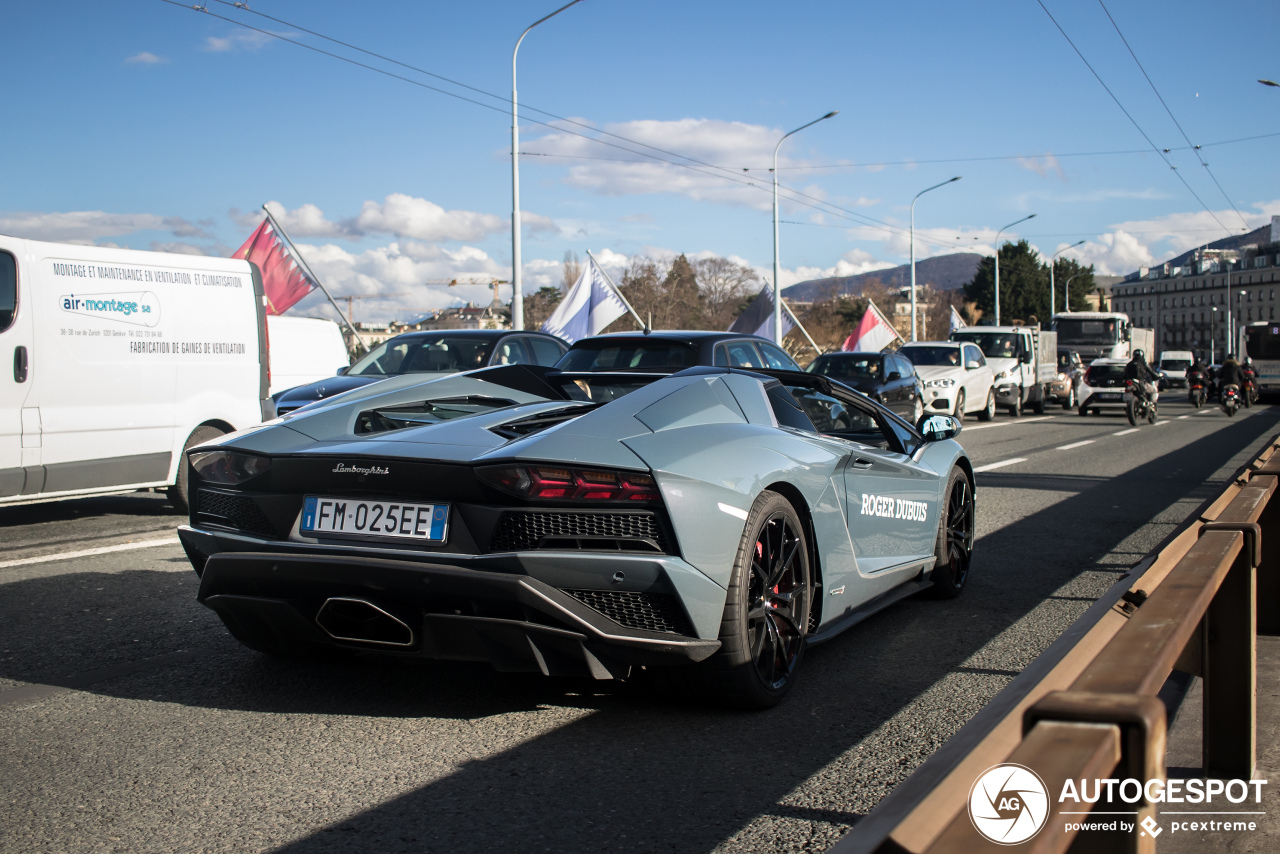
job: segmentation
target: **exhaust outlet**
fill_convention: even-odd
[[[317,614],[316,623],[328,634],[336,640],[400,647],[411,647],[414,642],[414,631],[404,622],[373,604],[361,599],[334,597],[326,600]]]

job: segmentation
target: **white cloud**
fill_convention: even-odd
[[[917,260],[935,256],[963,252],[973,252],[990,255],[997,230],[990,228],[942,228],[916,228],[915,233],[915,253]],[[851,239],[883,243],[883,254],[908,258],[910,254],[910,233],[905,227],[899,231],[869,226],[857,226],[847,232]],[[1018,240],[1016,232],[1005,231],[1000,237],[1014,240]]]
[[[323,211],[314,204],[305,204],[290,211],[275,200],[267,203],[273,215],[291,236],[334,238],[357,240],[372,234],[384,234],[428,242],[481,241],[495,234],[510,232],[510,220],[505,217],[463,210],[447,210],[429,200],[400,193],[387,195],[382,202],[366,200],[356,216],[333,221],[327,219]],[[560,229],[550,217],[522,210],[523,232],[528,235],[543,233],[559,234]],[[240,225],[245,218],[255,225],[261,216],[243,215],[233,209],[231,215]]]
[[[207,37],[204,50],[211,52],[228,52],[237,50],[256,51],[275,40],[272,34],[250,30],[235,30],[225,37]]]
[[[97,243],[108,237],[116,237],[142,231],[164,231],[179,237],[213,239],[208,229],[214,224],[209,221],[193,222],[181,217],[150,214],[120,214],[101,211],[73,211],[46,213],[22,212],[0,213],[0,233],[38,240],[87,244]]]
[[[1037,174],[1041,177],[1047,177],[1051,172],[1065,182],[1065,175],[1057,158],[1051,153],[1047,153],[1042,157],[1019,157],[1017,161],[1020,166]]]
[[[128,57],[123,61],[127,64],[141,64],[145,65],[166,64],[171,60],[146,51]]]
[[[651,194],[681,195],[697,201],[710,201],[768,209],[771,204],[770,193],[761,190],[772,187],[768,167],[782,129],[721,120],[689,118],[671,121],[641,120],[608,125],[605,130],[656,148],[677,152],[712,166],[693,164],[694,170],[638,156],[633,159],[623,152],[608,149],[580,136],[553,132],[530,140],[527,145],[530,151],[567,157],[580,156],[586,158],[616,157],[624,160],[584,160],[570,166],[563,180],[568,185],[611,196]],[[779,156],[779,167],[805,165],[804,161]],[[821,196],[821,187],[805,187],[807,194]],[[642,149],[659,157],[678,160],[650,149]],[[754,188],[736,181],[752,182]]]

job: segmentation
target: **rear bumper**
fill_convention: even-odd
[[[696,637],[683,601],[672,592],[668,571],[679,572],[678,559],[640,556],[563,555],[559,567],[551,555],[473,557],[430,554],[423,560],[308,551],[185,527],[179,528],[181,542],[202,576],[198,600],[219,614],[235,637],[250,646],[302,651],[324,647],[452,660],[487,661],[499,670],[607,678],[623,677],[631,666],[679,664],[703,660],[720,648],[719,640]],[[376,642],[334,638],[316,619],[326,601],[336,598],[365,601],[402,622],[413,633],[410,643],[394,648]],[[611,613],[623,620],[657,625],[665,619],[680,631],[652,631],[621,624],[605,614],[618,603]],[[597,564],[601,561],[630,582],[627,590],[618,590]]]
[[[1125,410],[1127,405],[1127,395],[1122,393],[1118,399],[1100,399],[1096,392],[1080,402],[1080,408],[1097,409],[1108,409]]]

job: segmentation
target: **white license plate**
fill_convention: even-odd
[[[1100,400],[1117,401],[1122,399],[1122,395],[1117,393],[1105,393],[1097,395]]]
[[[440,503],[423,504],[316,496],[305,496],[300,531],[305,534],[345,534],[443,543],[447,534],[449,505]]]

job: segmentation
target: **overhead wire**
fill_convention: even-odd
[[[333,52],[212,12],[204,5],[192,5],[172,0],[159,0],[166,4],[203,13],[222,21],[406,83],[467,102],[506,115],[506,110]],[[656,161],[712,177],[730,181],[751,189],[768,191],[755,181],[727,168],[704,163],[692,158],[612,134],[607,135],[690,161],[686,163],[672,161],[536,119],[528,119],[531,123]],[[838,217],[848,219],[862,226],[902,234],[908,233],[906,229],[848,209],[790,187],[779,184],[779,190],[788,201]],[[245,4],[214,0],[219,3],[250,11]],[[468,88],[500,100],[508,100],[472,87]],[[710,173],[692,164],[702,165],[725,174]],[[293,27],[291,23],[264,15],[271,20]],[[380,54],[353,48],[374,57],[383,58]],[[417,69],[395,60],[387,59],[411,70]],[[317,36],[340,44],[347,45],[325,36]],[[554,115],[535,108],[529,108],[545,115]],[[591,127],[569,119],[570,123]],[[449,80],[438,75],[432,75],[440,79]],[[923,238],[926,243],[934,242]]]
[[[1236,233],[1227,228],[1185,179],[1161,149],[1154,143],[1146,132],[1110,88],[1048,9],[1042,0],[1035,0],[1071,47],[1099,83],[1154,151],[1174,173],[1183,185],[1228,235],[1234,236]]]
[[[1248,223],[1212,172],[1208,164],[1200,154],[1200,147],[1193,144],[1154,83],[1103,1],[1099,0],[1100,5],[1110,21],[1123,43],[1172,121],[1228,204],[1240,219],[1245,230],[1249,230]]]

